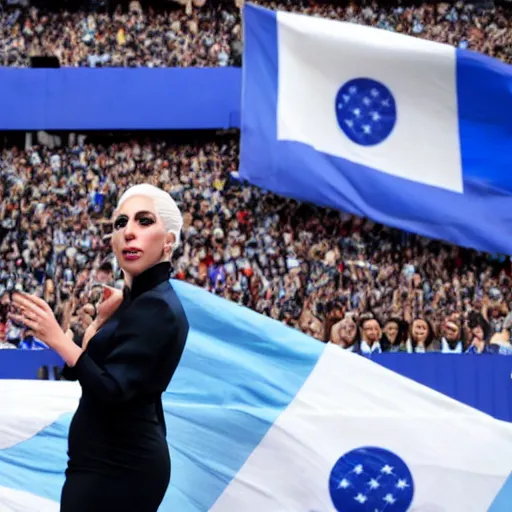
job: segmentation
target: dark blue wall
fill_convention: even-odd
[[[502,420],[512,421],[512,357],[496,355],[462,355],[433,353],[427,354],[380,354],[371,358],[376,362],[392,370],[453,398]]]
[[[31,69],[0,68],[0,130],[31,130],[46,129],[50,130],[171,129],[224,129],[240,126],[240,114],[241,68],[109,68],[95,69],[87,68]]]

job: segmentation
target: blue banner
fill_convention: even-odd
[[[108,68],[96,69],[86,68],[32,69],[0,68],[0,95],[3,99],[0,109],[0,130],[105,130],[186,129],[225,129],[239,127],[240,113],[241,68]]]
[[[0,351],[0,379],[36,379],[41,376],[41,372],[48,373],[48,377],[53,379],[55,366],[61,368],[63,365],[63,359],[54,351],[45,349],[41,350],[5,349]]]
[[[429,387],[459,401],[501,420],[512,421],[512,357],[495,355],[465,355],[434,353],[422,354],[399,354],[380,354],[372,357],[372,360],[389,369]]]

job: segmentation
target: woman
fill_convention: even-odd
[[[397,318],[391,318],[388,319],[385,323],[383,330],[383,336],[381,340],[383,351],[388,352],[399,352],[405,350],[403,346],[402,339],[402,334],[401,321]]]
[[[433,343],[434,339],[433,330],[428,321],[420,318],[413,319],[410,329],[410,336],[406,343],[406,351],[409,353],[422,353],[435,351],[439,348]]]
[[[477,354],[492,353],[492,351],[487,343],[488,335],[486,335],[485,321],[482,319],[480,322],[476,321],[470,322],[470,338],[471,342],[470,345],[466,351],[467,354]]]
[[[57,351],[66,362],[64,377],[80,381],[83,395],[70,427],[68,468],[61,498],[61,512],[115,511],[156,512],[163,498],[170,479],[170,461],[161,398],[175,371],[183,351],[188,331],[188,323],[180,302],[169,282],[171,253],[178,242],[182,221],[181,214],[170,196],[158,188],[146,184],[132,187],[121,198],[114,214],[113,250],[125,277],[125,293],[107,288],[104,296],[108,298],[98,307],[98,318],[87,328],[81,349],[60,328],[50,308],[41,298],[18,293],[15,300],[20,312],[14,316],[31,329],[36,336]]]

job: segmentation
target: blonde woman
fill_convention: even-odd
[[[67,364],[63,373],[66,378],[79,381],[82,388],[82,399],[71,423],[68,440],[68,465],[61,500],[61,512],[119,511],[156,512],[164,496],[170,480],[170,461],[161,398],[179,364],[188,332],[188,322],[180,302],[169,281],[171,253],[178,243],[182,222],[181,214],[170,196],[158,188],[146,184],[132,187],[123,194],[114,213],[112,243],[113,251],[124,273],[125,285],[124,293],[110,288],[105,289],[105,301],[98,307],[98,316],[85,332],[82,347],[77,346],[62,330],[48,305],[38,297],[21,294],[14,296],[18,310],[14,317],[26,325],[37,337],[59,353]]]

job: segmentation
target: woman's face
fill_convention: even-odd
[[[114,253],[123,271],[131,278],[135,277],[150,267],[169,258],[164,249],[166,242],[169,250],[174,239],[174,234],[167,234],[161,220],[158,216],[152,199],[142,196],[135,196],[126,200],[114,214],[113,224],[112,245]]]
[[[472,332],[473,336],[480,340],[483,340],[484,338],[484,333],[483,328],[479,325],[478,325],[472,329]]]
[[[375,319],[371,319],[363,323],[364,324],[362,328],[363,334],[364,339],[368,342],[373,343],[377,342],[381,336],[381,330],[378,323]]]
[[[349,346],[352,344],[357,333],[357,327],[355,323],[351,319],[345,318],[340,323],[340,335],[341,341],[343,346]]]
[[[390,322],[385,325],[385,326],[383,330],[387,337],[390,342],[390,343],[394,344],[396,341],[398,335],[399,329],[398,325],[394,322]]]
[[[412,333],[413,339],[417,342],[423,343],[427,340],[428,334],[428,327],[427,323],[423,320],[416,319],[413,323],[412,329]]]

